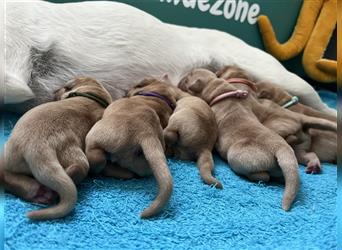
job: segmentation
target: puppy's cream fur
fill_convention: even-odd
[[[316,129],[308,129],[308,138],[305,142],[293,146],[296,153],[299,163],[303,164],[307,166],[307,172],[310,172],[315,169],[319,171],[321,167],[320,161],[324,162],[337,163],[337,133],[332,131],[327,131]],[[258,85],[258,98],[263,98],[271,100],[280,105],[291,99],[292,96],[282,88],[273,84],[265,82],[260,82]],[[330,115],[313,109],[310,107],[300,103],[299,103],[288,108],[289,110],[315,117],[323,118],[337,123],[336,117]]]
[[[297,167],[298,165],[294,152],[284,139],[277,134],[262,125],[252,110],[258,103],[256,99],[251,94],[245,99],[240,99],[232,97],[222,100],[211,107],[215,115],[218,125],[218,139],[216,148],[222,158],[228,161],[229,165],[235,173],[248,177],[251,181],[269,181],[270,176],[278,177],[283,175],[285,179],[285,190],[283,198],[282,207],[285,210],[289,210],[292,203],[296,196],[300,181]],[[194,70],[179,83],[179,87],[183,90],[200,97],[208,103],[221,94],[237,89],[236,87],[222,79],[218,79],[215,74],[207,70],[201,69]]]
[[[306,173],[315,173],[320,171],[320,159],[329,162],[336,162],[337,158],[337,144],[336,121],[335,117],[313,109],[303,104],[299,103],[288,108],[287,110],[279,106],[284,104],[290,100],[292,96],[287,92],[281,88],[273,84],[266,82],[256,82],[257,86],[257,96],[266,108],[268,117],[259,117],[263,122],[264,125],[272,129],[285,138],[291,135],[295,135],[295,140],[291,137],[291,145],[294,149],[299,163],[307,165]],[[233,77],[241,77],[247,79],[253,80],[246,72],[236,67],[226,66],[216,74],[222,78],[227,80]],[[318,120],[314,117],[323,118]],[[265,111],[258,111],[257,112],[262,113]],[[330,122],[321,119],[329,120]],[[328,129],[329,131],[324,131]]]
[[[105,167],[107,162],[106,157],[106,153],[110,153],[112,162],[141,176],[147,176],[153,174],[159,186],[159,192],[152,204],[141,213],[142,218],[150,217],[160,212],[170,198],[173,189],[172,178],[166,160],[164,152],[165,146],[163,134],[163,130],[167,125],[172,109],[162,99],[155,97],[143,96],[135,94],[142,90],[147,91],[154,91],[166,97],[175,105],[178,98],[179,89],[156,79],[146,79],[130,90],[127,97],[113,102],[105,111],[102,119],[95,124],[88,134],[86,140],[86,154],[89,160],[91,171],[97,172],[102,171]]]
[[[77,191],[75,185],[72,180],[68,175],[76,174],[76,182],[78,182],[87,175],[89,167],[87,159],[83,151],[85,147],[84,143],[86,135],[95,122],[99,120],[103,114],[104,108],[94,101],[84,97],[74,97],[65,99],[70,92],[90,92],[99,96],[110,103],[111,98],[108,92],[104,89],[102,85],[95,80],[90,78],[79,78],[72,82],[65,88],[56,93],[57,98],[62,100],[41,105],[25,113],[16,124],[10,137],[6,144],[1,169],[4,185],[11,191],[12,187],[17,194],[25,195],[25,187],[30,187],[34,188],[35,182],[30,176],[33,176],[38,182],[55,191],[59,194],[60,200],[57,205],[49,208],[28,212],[28,218],[37,220],[61,218],[66,215],[74,208],[77,198]]]
[[[168,126],[164,130],[164,138],[169,149],[170,147],[175,157],[185,160],[197,160],[197,164],[202,178],[204,182],[210,185],[214,185],[218,188],[222,188],[222,184],[218,180],[213,177],[212,172],[214,168],[214,164],[212,156],[212,152],[217,138],[217,126],[214,114],[206,102],[197,97],[191,96],[187,96],[177,101],[177,106],[174,112],[170,117]]]

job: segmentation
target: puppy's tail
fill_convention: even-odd
[[[214,164],[211,151],[209,150],[203,150],[199,155],[198,160],[197,158],[197,163],[200,173],[201,176],[204,182],[209,185],[213,185],[217,188],[222,189],[223,187],[221,183],[212,175],[212,171],[214,167]]]
[[[325,130],[336,132],[337,130],[337,122],[333,122],[328,120],[314,117],[303,115],[302,116],[302,120],[303,128],[305,129],[309,129],[309,128]]]
[[[54,219],[61,218],[67,215],[74,207],[76,203],[77,199],[77,190],[75,185],[71,179],[66,173],[61,165],[60,165],[57,160],[49,163],[43,162],[36,162],[34,166],[44,166],[41,168],[31,168],[32,173],[35,178],[41,183],[51,189],[55,191],[59,194],[60,199],[58,204],[52,207],[44,209],[28,212],[27,215],[30,219],[35,220],[41,220]],[[32,166],[31,164],[28,165]]]
[[[172,193],[173,187],[172,177],[166,162],[166,158],[164,152],[163,147],[159,139],[154,137],[149,137],[151,138],[146,139],[141,142],[141,146],[144,153],[145,157],[149,164],[156,179],[159,188],[157,196],[150,206],[144,210],[141,214],[141,218],[148,218],[155,215],[161,211],[166,204],[170,198]]]
[[[282,207],[285,211],[289,210],[295,198],[299,188],[300,180],[298,170],[298,163],[294,153],[290,146],[280,146],[279,150],[275,154],[277,161],[282,171],[285,181],[285,189],[282,203]]]

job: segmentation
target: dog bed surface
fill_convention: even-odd
[[[284,189],[283,184],[273,183],[252,183],[234,174],[223,160],[215,156],[215,175],[224,185],[223,191],[202,184],[195,163],[169,159],[168,161],[174,180],[174,193],[168,205],[159,216],[148,220],[141,220],[138,215],[155,197],[157,190],[156,182],[153,177],[142,179],[122,180],[100,177],[90,177],[80,184],[78,201],[74,212],[65,218],[58,220],[42,222],[31,222],[24,216],[27,211],[40,208],[40,206],[25,202],[10,194],[5,194],[5,249],[25,250],[32,249],[181,249],[337,249],[336,233],[337,223],[336,210],[337,172],[336,165],[323,164],[323,173],[318,175],[305,175],[303,165],[299,168],[302,184],[297,198],[289,212],[284,212],[281,208],[281,201]],[[0,146],[6,141],[18,117],[11,114],[4,114],[4,134],[0,138]],[[336,94],[332,92],[320,91],[321,98],[330,106],[336,108]]]

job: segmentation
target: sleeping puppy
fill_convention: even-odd
[[[268,82],[257,82],[257,94],[258,98],[263,99],[267,99],[271,100],[281,106],[286,105],[289,110],[306,115],[329,120],[334,122],[338,121],[336,117],[326,113],[321,112],[299,102],[290,103],[294,96],[290,95],[287,91],[276,85]],[[218,76],[226,79],[228,71],[226,72],[226,76],[224,75]]]
[[[267,99],[271,100],[281,106],[289,104],[287,108],[292,111],[314,117],[326,119],[335,122],[338,120],[335,116],[319,111],[301,103],[297,101],[291,103],[290,101],[295,97],[282,88],[274,84],[268,82],[262,81],[257,81],[248,74],[249,79],[256,82],[257,88],[257,97],[261,99]],[[215,73],[219,77],[227,80],[234,71],[236,71],[237,67],[231,66],[226,66],[220,70]],[[245,71],[243,75],[246,75]]]
[[[269,181],[270,176],[279,177],[283,175],[285,179],[285,190],[282,203],[282,208],[287,211],[295,198],[300,184],[300,181],[297,167],[298,165],[295,155],[292,149],[283,138],[261,124],[253,111],[253,106],[260,105],[252,95],[244,96],[244,98],[236,98],[235,95],[237,88],[231,84],[227,83],[224,79],[219,79],[213,72],[203,69],[195,69],[179,83],[179,87],[183,90],[200,97],[210,105],[215,115],[218,126],[218,137],[216,148],[222,158],[228,161],[229,165],[236,174],[242,175],[253,181]]]
[[[298,161],[301,164],[306,165],[305,172],[309,174],[316,174],[321,172],[321,165],[320,160],[333,163],[336,162],[337,154],[337,134],[336,130],[337,124],[333,122],[324,119],[309,117],[309,119],[304,119],[302,124],[298,123],[298,119],[293,111],[287,110],[270,100],[266,99],[260,99],[260,101],[264,106],[270,110],[274,110],[272,117],[263,119],[263,124],[284,137],[294,150]],[[290,135],[288,131],[292,131]]]
[[[197,160],[197,164],[202,178],[206,184],[213,185],[218,188],[222,188],[222,184],[218,180],[213,177],[212,172],[214,165],[212,156],[212,152],[217,138],[217,126],[214,114],[206,102],[197,97],[188,95],[178,101],[177,102],[177,106],[174,112],[170,117],[168,125],[164,130],[164,137],[169,152],[172,151],[172,154],[177,158],[184,160]]]
[[[91,78],[77,78],[56,93],[57,102],[52,102],[41,105],[24,114],[14,127],[12,134],[5,146],[4,155],[1,160],[2,181],[6,190],[34,202],[48,203],[52,195],[50,189],[56,191],[60,198],[58,205],[48,208],[30,212],[26,215],[31,219],[39,220],[60,218],[66,215],[74,208],[77,198],[77,192],[74,182],[79,183],[88,173],[89,166],[86,156],[83,151],[85,147],[85,137],[92,126],[101,118],[105,108],[111,101],[111,97],[99,82]],[[43,188],[39,183],[45,186]]]
[[[316,129],[310,129],[306,132],[311,142],[298,145],[295,145],[295,151],[299,162],[307,166],[306,173],[319,173],[321,169],[321,162],[337,163],[337,133],[332,131],[327,131]],[[288,92],[273,84],[265,82],[258,83],[258,98],[265,98],[271,100],[280,105],[284,105],[294,98]],[[296,103],[286,108],[292,111],[329,120],[333,122],[337,122],[336,117],[330,115],[313,109],[300,103]]]
[[[296,137],[291,137],[290,141],[288,141],[294,149],[299,163],[306,165],[306,173],[319,173],[321,169],[320,161],[335,163],[337,159],[337,133],[334,131],[326,131],[319,129],[307,129],[304,131],[300,129]],[[256,93],[257,97],[261,99],[260,101],[269,108],[277,109],[277,118],[273,115],[273,125],[269,124],[269,126],[273,126],[276,130],[281,125],[281,123],[289,122],[288,118],[292,115],[289,111],[284,115],[284,110],[276,105],[283,106],[294,112],[320,118],[326,119],[336,123],[336,118],[330,115],[313,109],[296,101],[292,101],[296,98],[292,96],[287,92],[281,88],[273,84],[265,82],[256,82],[257,86]],[[235,67],[227,66],[216,73],[219,77],[228,80],[233,77],[241,77],[247,79],[254,80],[243,71]]]
[[[152,204],[141,213],[142,218],[150,217],[160,212],[169,199],[173,188],[172,177],[168,168],[164,152],[165,146],[163,134],[163,130],[167,125],[169,118],[172,113],[181,92],[178,88],[156,79],[145,79],[128,92],[127,98],[120,99],[112,103],[105,111],[102,119],[93,126],[86,138],[86,154],[88,158],[92,172],[99,172],[106,168],[107,160],[106,154],[111,154],[111,160],[113,164],[126,169],[141,176],[148,176],[153,174],[159,186],[159,192]]]
[[[200,97],[206,101],[211,107],[215,115],[218,125],[218,139],[216,148],[222,158],[228,161],[230,166],[237,174],[245,176],[253,181],[268,181],[271,175],[277,177],[283,174],[285,178],[285,189],[282,206],[285,211],[289,209],[296,195],[300,182],[297,167],[297,162],[293,151],[282,137],[262,125],[253,112],[252,106],[259,104],[251,95],[245,95],[249,91],[239,89],[222,79],[218,79],[215,74],[207,70],[201,69],[194,70],[179,83],[179,87],[183,90]]]

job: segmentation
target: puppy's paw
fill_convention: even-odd
[[[203,180],[206,184],[216,188],[219,189],[223,189],[223,187],[222,183],[215,178],[211,176],[212,177],[210,177],[205,178],[204,176]]]
[[[32,200],[32,202],[42,204],[49,204],[53,203],[57,200],[58,196],[58,194],[54,191],[42,185],[41,184]]]
[[[321,172],[321,166],[319,161],[310,161],[307,165],[307,167],[305,169],[306,174],[320,174]]]
[[[217,182],[212,184],[215,188],[219,189],[223,189],[223,186],[221,182],[217,181],[215,181]]]

